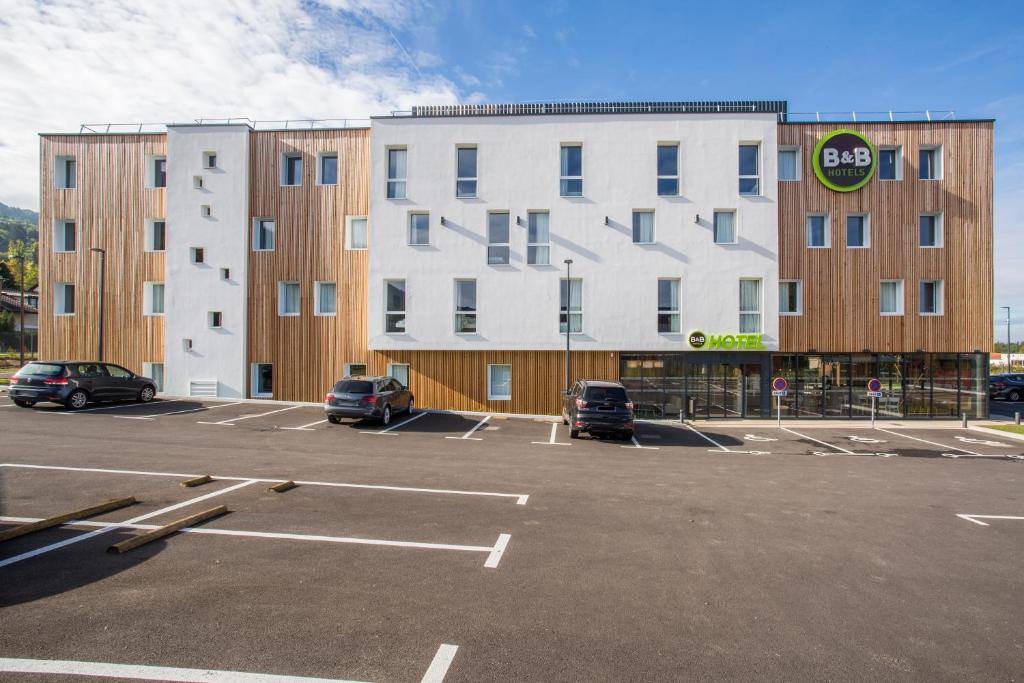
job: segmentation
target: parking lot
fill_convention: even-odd
[[[639,424],[633,441],[569,438],[568,427],[548,419],[430,413],[397,416],[389,427],[357,421],[331,426],[318,406],[169,400],[66,412],[53,405],[20,410],[0,395],[0,530],[131,495],[137,503],[0,543],[0,680],[79,680],[77,674],[116,679],[232,681],[283,680],[416,681],[767,679],[1016,679],[1024,672],[1024,574],[1023,442],[945,424],[782,423]],[[230,511],[119,555],[106,550],[113,545],[221,503]],[[187,488],[182,482],[204,475],[212,480]],[[276,492],[271,487],[290,480],[296,487]]]

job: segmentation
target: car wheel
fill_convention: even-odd
[[[66,400],[65,404],[68,409],[75,410],[84,408],[88,402],[88,396],[85,391],[79,389],[72,392]]]
[[[413,398],[410,397],[409,403],[406,412],[411,415],[414,411],[414,402]]]
[[[24,408],[30,408],[35,404],[32,402],[20,400],[15,399],[14,402],[16,406]]]
[[[570,430],[570,438],[573,439],[578,439],[580,434],[579,430],[574,428]]]
[[[1020,400],[1021,395],[1019,391],[1014,390],[1010,393],[1008,397],[1010,401],[1015,402]]]
[[[386,426],[390,423],[391,419],[391,409],[389,405],[385,405],[382,415],[380,419],[381,424]]]
[[[152,401],[155,395],[155,389],[151,386],[147,385],[142,388],[139,394],[138,399],[139,402],[146,403]]]
[[[335,415],[328,415],[327,418],[328,422],[332,424],[341,424],[341,419],[339,416]]]

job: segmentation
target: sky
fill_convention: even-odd
[[[958,118],[995,118],[996,339],[1005,340],[1005,304],[1013,308],[1013,339],[1024,338],[1024,21],[1017,2],[821,2],[700,1],[624,2],[549,0],[72,0],[64,1],[0,0],[0,203],[38,209],[38,132],[77,132],[81,123],[190,121],[199,118],[247,117],[257,120],[361,117],[408,109],[414,104],[572,100],[787,99],[792,112],[953,110]]]

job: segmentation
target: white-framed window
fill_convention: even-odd
[[[200,247],[190,247],[190,262],[194,265],[199,265],[205,263],[205,252],[204,248]]]
[[[253,363],[251,367],[251,393],[253,398],[269,398],[273,396],[273,365],[269,363]]]
[[[528,216],[528,230],[527,261],[529,265],[550,265],[550,214],[546,211],[529,211]]]
[[[223,324],[223,317],[222,312],[218,311],[208,311],[208,327],[212,329],[218,329],[222,328]]]
[[[677,196],[679,192],[679,143],[658,143],[657,148],[657,196]]]
[[[779,314],[785,316],[795,316],[802,315],[802,282],[799,280],[779,280]]]
[[[337,152],[322,152],[318,154],[317,173],[317,185],[326,186],[338,185],[338,156]]]
[[[273,251],[275,247],[276,227],[275,220],[271,218],[255,218],[253,221],[253,251]]]
[[[336,316],[337,312],[337,284],[333,281],[317,281],[314,285],[314,316]]]
[[[147,316],[162,316],[165,312],[165,302],[164,297],[165,287],[163,282],[144,282],[144,298],[143,305],[144,309],[143,313]]]
[[[410,365],[401,363],[389,363],[387,366],[387,374],[399,382],[403,388],[409,388]]]
[[[921,280],[919,290],[919,313],[923,316],[936,316],[943,315],[944,311],[944,298],[943,294],[944,284],[942,280]]]
[[[866,248],[870,247],[870,215],[866,213],[859,213],[857,214],[848,214],[846,218],[846,244],[847,248]]]
[[[761,333],[762,306],[761,279],[753,278],[741,278],[739,282],[739,333]]]
[[[780,146],[778,150],[778,181],[799,181],[801,172],[801,158],[799,146]]]
[[[563,278],[560,281],[560,307],[559,328],[560,334],[566,334],[568,321],[569,333],[574,334],[580,334],[583,330],[583,307],[582,302],[583,280],[574,278],[570,280]]]
[[[918,176],[920,180],[937,180],[943,177],[942,146],[922,146],[919,150],[919,171]]]
[[[295,281],[278,281],[278,316],[285,317],[299,316],[301,313],[301,294],[300,283]]]
[[[475,279],[455,279],[454,284],[454,329],[456,335],[477,334],[477,283]]]
[[[830,215],[826,213],[813,213],[807,215],[806,219],[807,231],[807,248],[827,248],[831,246],[831,238]]]
[[[203,175],[194,175],[193,178],[193,187],[196,189],[203,189],[204,185]]]
[[[407,149],[403,147],[387,148],[387,174],[386,197],[390,199],[405,199],[407,195]]]
[[[230,280],[230,269],[225,267],[220,269],[220,278],[223,280]]]
[[[940,248],[944,246],[943,214],[939,213],[926,213],[919,216],[919,246],[922,248]]]
[[[217,168],[217,153],[213,151],[208,151],[203,153],[203,167],[206,169],[213,169]]]
[[[164,391],[164,363],[160,362],[144,362],[142,373],[144,377],[148,377],[154,381],[158,393]]]
[[[346,216],[346,227],[345,246],[346,250],[366,250],[368,245],[368,220],[366,216]]]
[[[281,186],[293,187],[302,185],[302,170],[303,162],[301,153],[290,152],[282,154],[281,161]]]
[[[574,143],[563,143],[560,147],[560,196],[567,197],[578,197],[583,195],[582,153],[582,144]]]
[[[456,147],[456,198],[477,198],[478,171],[477,167],[478,151],[476,146],[461,146]]]
[[[344,376],[348,377],[359,376],[367,376],[367,365],[364,363],[346,363],[344,366]]]
[[[77,186],[77,163],[75,157],[71,156],[56,156],[54,162],[54,184],[57,189],[75,189]]]
[[[878,176],[880,180],[889,181],[898,181],[903,179],[903,154],[901,146],[879,146],[878,151],[879,162],[878,169]]]
[[[166,188],[167,182],[167,159],[165,155],[147,155],[146,160],[146,187],[151,188]]]
[[[75,289],[75,285],[71,283],[55,283],[54,288],[54,311],[56,316],[70,316],[75,314],[76,304]]]
[[[653,210],[634,210],[632,213],[632,240],[634,244],[653,244],[655,240],[655,215]]]
[[[488,364],[488,400],[511,400],[512,396],[512,366],[509,364]]]
[[[419,212],[410,212],[408,215],[408,245],[413,246],[425,246],[429,245],[429,228],[430,220],[429,213]]]
[[[760,145],[756,143],[741,143],[738,148],[738,173],[739,179],[738,186],[740,195],[760,195]]]
[[[76,223],[74,220],[56,219],[53,225],[53,251],[56,253],[72,253],[77,251],[77,238]]]
[[[212,209],[210,205],[205,204],[200,206],[201,216],[208,218],[212,216]]]
[[[658,279],[657,306],[657,328],[659,333],[675,334],[680,332],[680,279],[676,278]]]
[[[488,265],[508,265],[510,261],[510,243],[509,212],[488,212],[488,236],[487,259]]]
[[[406,305],[407,301],[406,279],[389,279],[384,281],[385,294],[385,334],[406,334]]]
[[[719,244],[733,244],[737,243],[736,219],[736,212],[733,210],[715,210],[713,214],[713,233],[714,243]]]
[[[880,280],[880,315],[885,316],[902,316],[904,313],[904,285],[903,280]]]
[[[163,219],[147,219],[145,223],[145,228],[144,251],[149,252],[161,252],[166,250],[166,221]]]

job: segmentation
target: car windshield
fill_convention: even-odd
[[[628,400],[624,388],[620,387],[589,387],[585,392],[584,399],[588,401],[614,401],[625,402]]]
[[[336,384],[333,391],[340,393],[373,394],[373,387],[372,382],[355,380],[342,380]]]
[[[58,376],[62,374],[64,369],[62,365],[38,363],[30,363],[17,372],[19,377],[33,376],[52,377]]]

